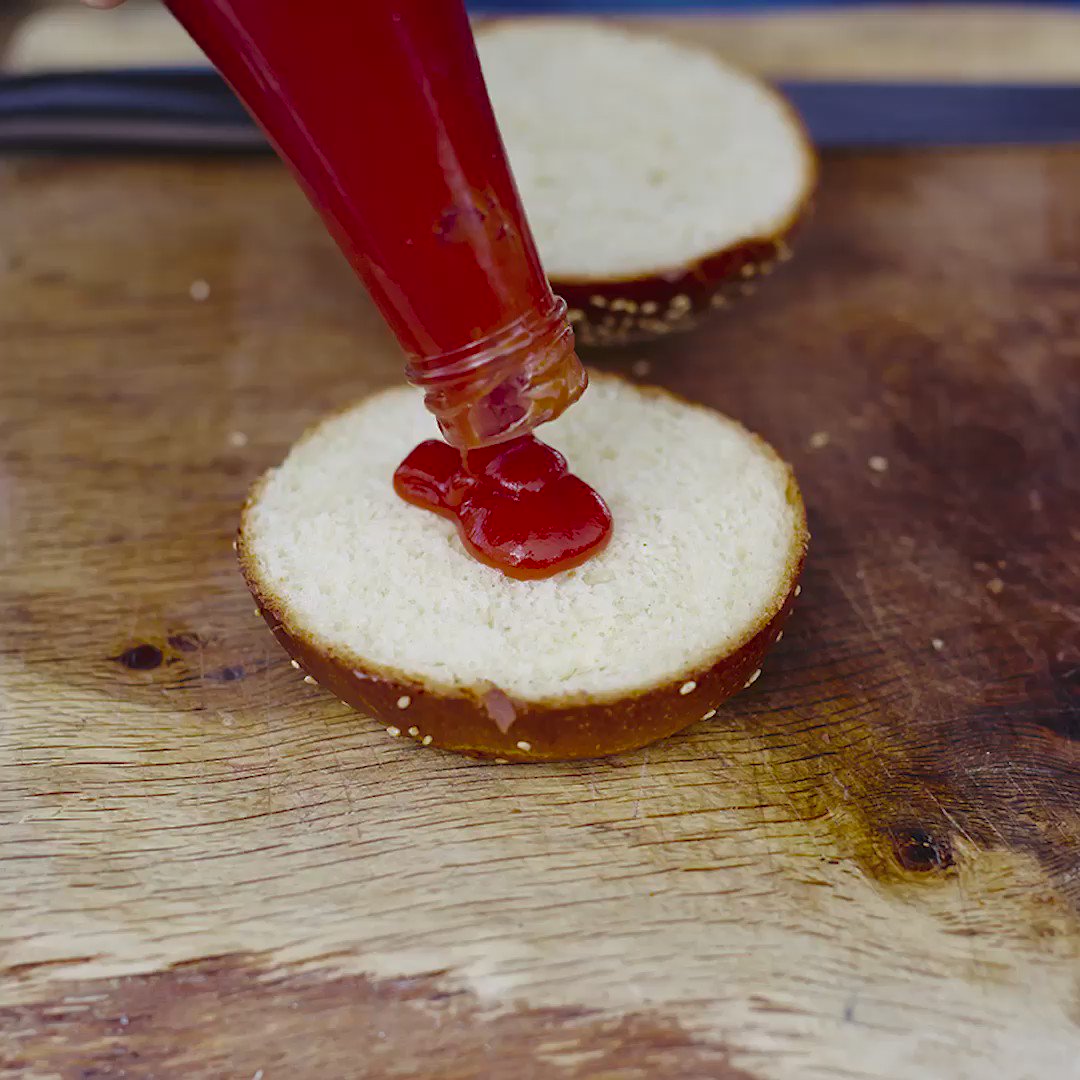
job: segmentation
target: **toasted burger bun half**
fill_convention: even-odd
[[[756,280],[790,257],[791,236],[810,205],[817,174],[816,159],[804,127],[787,101],[774,89],[704,50],[594,22],[564,19],[501,20],[480,29],[478,47],[487,85],[544,265],[555,291],[566,299],[578,341],[584,345],[628,344],[684,330],[756,288]]]
[[[606,497],[614,515],[614,533],[606,549],[581,567],[543,580],[517,582],[469,557],[450,521],[401,501],[391,488],[392,471],[414,444],[436,432],[418,394],[405,386],[382,391],[319,424],[295,445],[284,463],[258,481],[243,511],[238,540],[239,563],[263,616],[303,676],[415,744],[512,762],[598,757],[638,748],[713,715],[722,702],[755,681],[792,608],[808,540],[802,499],[790,469],[765,442],[719,412],[611,376],[596,375],[582,401],[542,431],[545,438],[566,454],[573,469]]]

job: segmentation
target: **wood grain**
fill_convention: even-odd
[[[1080,480],[1080,150],[834,156],[826,161],[819,206],[793,261],[729,316],[686,338],[603,360],[723,408],[760,430],[796,464],[815,533],[799,606],[763,677],[713,720],[639,754],[576,765],[486,766],[404,744],[301,681],[253,611],[229,546],[245,488],[320,413],[399,377],[400,362],[340,258],[281,168],[269,162],[30,160],[0,165],[0,1075],[32,1077],[715,1077],[737,1080],[804,1078],[1074,1078],[1080,1059]],[[211,288],[201,304],[188,294],[197,279]]]

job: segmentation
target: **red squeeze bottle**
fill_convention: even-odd
[[[430,439],[411,452],[394,475],[395,491],[409,502],[454,519],[470,554],[513,578],[542,578],[577,565],[604,547],[611,533],[611,513],[596,491],[568,471],[566,459],[530,434],[536,426],[558,416],[583,393],[587,383],[561,299],[554,297],[539,261],[488,99],[462,0],[167,0],[169,7],[236,91],[294,172],[407,353],[406,376],[420,388],[448,443]]]
[[[407,379],[424,390],[426,403],[448,442],[464,450],[516,437],[555,417],[580,396],[587,383],[561,299],[554,296],[544,275],[509,167],[484,83],[462,0],[167,0],[169,7],[237,93],[301,183],[407,353]]]

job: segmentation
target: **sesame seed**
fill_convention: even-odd
[[[693,692],[697,688],[697,683],[693,680],[689,680],[680,687],[679,693],[684,696]]]
[[[411,737],[415,737],[419,736],[419,730],[417,726],[413,726],[408,729],[408,733]]]
[[[792,251],[789,245],[782,241],[777,246],[777,259],[781,262],[788,262],[792,257]]]
[[[234,537],[232,540],[232,548],[235,553],[238,549],[238,540]]]
[[[935,637],[931,639],[931,645],[934,650],[939,652],[943,650],[945,643],[943,639]]]
[[[209,283],[203,279],[196,279],[189,285],[189,294],[191,299],[196,302],[204,302],[209,298],[211,291]]]
[[[294,659],[290,659],[290,663],[293,668],[299,670],[301,667],[300,663]]]
[[[633,363],[631,369],[632,373],[637,377],[645,377],[651,372],[651,365],[649,361],[645,360],[638,360]]]
[[[502,758],[498,758],[493,759],[495,764],[507,764],[509,763],[508,759]]]
[[[585,318],[585,313],[579,309],[569,309],[567,312],[567,317],[570,322],[573,323],[579,322]]]
[[[421,742],[423,746],[429,746],[433,741],[433,737],[429,734],[424,736]]]
[[[305,675],[303,681],[307,684],[312,685],[316,685],[316,681],[314,677],[310,675]]]
[[[237,448],[241,448],[247,445],[248,441],[248,436],[243,431],[234,431],[229,434],[228,439],[230,446]]]
[[[1002,579],[995,577],[990,580],[985,584],[988,591],[995,595],[998,595],[1002,593],[1005,587]]]
[[[868,465],[871,470],[878,473],[883,473],[887,471],[889,466],[888,460],[884,457],[880,455],[873,455],[868,460]]]
[[[652,315],[656,313],[658,309],[657,303],[650,301],[646,301],[641,304],[640,311],[645,315]]]
[[[707,720],[711,719],[716,716],[717,710],[714,708],[708,711],[703,715],[702,720]]]
[[[727,297],[720,293],[715,293],[710,300],[710,307],[716,309],[727,307],[730,303]]]
[[[677,294],[671,300],[669,304],[669,310],[679,312],[684,312],[689,310],[692,306],[690,299],[686,294]]]
[[[794,597],[799,597],[802,591],[802,586],[800,584],[795,587],[794,593]]]
[[[385,729],[388,735],[395,737],[399,736],[402,733],[398,727],[391,725]]]
[[[261,618],[262,613],[258,607],[255,607],[253,610],[256,618]]]
[[[517,748],[522,751],[527,752],[531,750],[531,743],[521,740],[516,743]]]
[[[755,670],[744,685],[744,689],[747,688],[755,682],[760,676],[762,672],[760,668]]]
[[[604,296],[597,294],[592,296],[591,296],[589,301],[591,305],[600,308],[604,308],[607,306],[607,302]]]
[[[774,640],[775,642],[779,642],[783,637],[783,631],[782,629],[778,631]]]
[[[741,276],[745,278],[751,278],[755,276],[757,269],[753,263],[745,263],[740,269]]]
[[[671,331],[671,327],[659,319],[647,319],[642,321],[642,328],[658,334],[665,334]]]
[[[810,437],[808,442],[810,449],[821,449],[828,445],[830,441],[830,434],[826,431],[822,430],[813,433]]]
[[[403,695],[397,699],[397,708],[403,710],[408,708],[411,703],[411,698],[407,695]]]

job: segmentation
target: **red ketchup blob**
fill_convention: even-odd
[[[466,549],[478,560],[516,579],[544,578],[580,565],[604,547],[611,536],[612,518],[605,501],[587,484],[569,471],[564,456],[530,434],[498,445],[462,453],[440,440],[428,440],[417,446],[394,472],[395,492],[408,502],[454,520]]]

